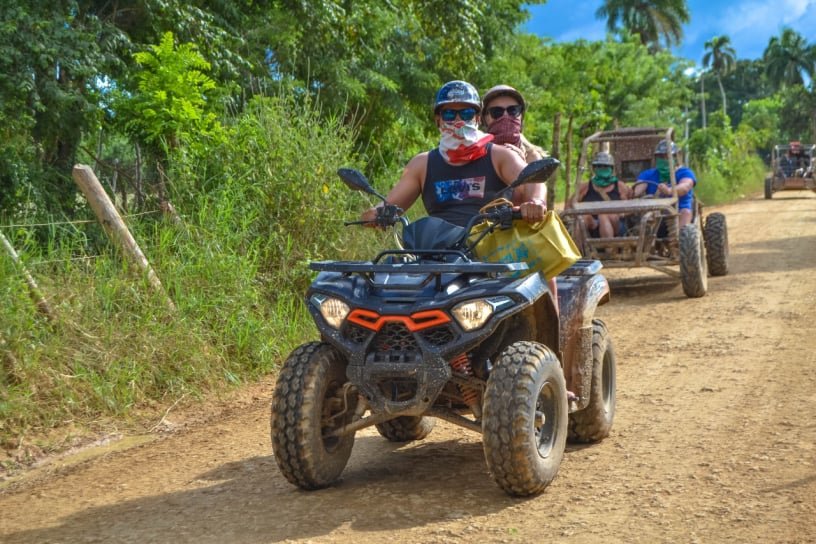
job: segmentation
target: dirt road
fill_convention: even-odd
[[[335,488],[308,493],[293,489],[277,472],[268,437],[268,385],[247,390],[229,409],[205,425],[193,425],[121,451],[104,450],[103,454],[67,468],[63,461],[0,490],[0,541],[7,543],[82,542],[141,542],[252,543],[277,542],[352,543],[455,543],[488,542],[648,543],[729,542],[816,543],[816,194],[787,191],[768,201],[758,197],[718,209],[727,215],[731,245],[731,274],[709,280],[709,294],[701,299],[685,299],[679,285],[664,275],[610,272],[614,300],[599,311],[608,324],[618,355],[618,411],[612,435],[601,444],[569,448],[557,478],[541,497],[523,500],[509,498],[489,479],[478,435],[440,422],[427,440],[402,447],[384,441],[371,428],[359,433],[343,482]],[[183,426],[172,411],[162,427]]]

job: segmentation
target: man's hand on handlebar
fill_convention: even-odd
[[[397,206],[389,204],[371,207],[361,214],[361,223],[366,227],[383,229],[398,223],[403,213],[403,210]]]
[[[547,210],[545,201],[538,199],[534,199],[523,203],[517,208],[521,212],[521,217],[528,222],[533,223],[544,220]]]

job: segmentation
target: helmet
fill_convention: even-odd
[[[455,80],[446,83],[439,89],[436,95],[434,105],[434,113],[438,113],[441,107],[446,104],[455,103],[463,103],[472,105],[481,111],[481,103],[478,92],[474,86],[464,81],[459,80]]]
[[[493,87],[486,92],[483,99],[483,104],[487,105],[494,98],[501,96],[509,96],[517,100],[522,107],[522,111],[526,110],[526,103],[521,93],[514,88],[504,84],[500,84]]]
[[[668,141],[664,139],[659,142],[656,147],[654,154],[657,155],[669,155],[669,143],[670,145],[672,155],[676,155],[678,150],[677,146],[674,142]]]
[[[601,151],[595,154],[592,161],[592,166],[605,166],[614,167],[614,159],[612,155],[606,152]]]

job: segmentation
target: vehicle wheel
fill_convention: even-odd
[[[487,465],[494,479],[506,493],[516,496],[527,496],[539,493],[555,478],[563,457],[566,442],[568,419],[567,391],[563,372],[556,356],[548,347],[538,343],[522,341],[510,345],[503,351],[492,370],[486,386],[483,414],[483,447]]]
[[[771,177],[767,177],[765,180],[764,189],[764,195],[765,199],[772,199],[773,189],[772,185],[772,181],[773,181]]]
[[[680,252],[680,273],[683,290],[687,297],[695,298],[704,296],[707,291],[707,266],[704,241],[698,223],[692,223],[681,227],[679,240]]]
[[[313,342],[302,345],[292,352],[280,371],[275,388],[271,414],[271,436],[274,455],[281,472],[288,481],[303,489],[311,490],[329,486],[337,480],[347,464],[354,442],[354,434],[337,437],[324,438],[324,434],[340,426],[351,422],[356,406],[357,394],[343,398],[344,391],[343,387],[347,380],[345,372],[345,362],[338,351],[327,343]]]
[[[718,212],[709,214],[706,218],[704,229],[704,236],[708,269],[711,276],[723,276],[727,274],[728,270],[728,261],[729,251],[726,218],[724,214]]]
[[[568,440],[575,442],[596,442],[608,436],[613,423],[616,406],[616,359],[612,343],[605,323],[600,320],[593,320],[592,352],[593,360],[591,388],[589,404],[583,409],[569,415],[569,429]]]
[[[436,422],[435,418],[424,416],[400,416],[398,417],[376,425],[379,434],[391,442],[407,442],[424,439],[428,436],[434,427]]]

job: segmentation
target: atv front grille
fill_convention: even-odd
[[[406,328],[404,324],[397,322],[392,322],[384,325],[376,335],[373,341],[373,349],[378,352],[395,351],[415,351],[419,349],[413,334]]]
[[[366,329],[358,325],[352,323],[348,323],[345,329],[344,334],[347,339],[357,344],[362,344],[368,339],[372,332],[368,329]]]
[[[373,334],[374,336],[371,346],[372,350],[379,352],[398,352],[415,351],[419,349],[415,335],[420,335],[423,340],[434,347],[440,347],[455,340],[455,332],[450,325],[439,326],[413,333],[402,323],[398,322],[386,323],[377,333],[353,323],[347,323],[343,331],[344,338],[356,344],[365,344]]]
[[[433,328],[420,333],[425,341],[432,345],[437,347],[442,346],[452,341],[455,337],[454,333],[451,327],[447,325]]]

